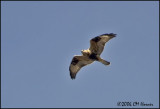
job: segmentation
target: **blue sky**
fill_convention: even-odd
[[[79,107],[81,108],[86,107],[90,108],[97,107],[119,108],[123,106],[117,106],[117,102],[143,102],[149,104],[153,104],[153,106],[131,106],[135,108],[151,108],[159,106],[159,8],[158,1],[146,1],[142,2],[130,1],[80,1],[76,2],[70,1],[60,1],[62,2],[48,1],[1,1],[1,8],[1,69],[1,99],[2,107],[7,108],[38,108]],[[101,57],[111,62],[111,65],[107,67],[100,63],[96,62],[81,69],[77,75],[75,80],[70,80],[69,70],[69,66],[73,56],[76,55],[81,55],[81,50],[90,48],[89,40],[94,37],[106,33],[114,33],[118,36],[109,41],[106,45]],[[130,106],[126,106],[122,108],[128,108]]]

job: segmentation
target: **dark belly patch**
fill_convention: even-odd
[[[95,53],[92,53],[89,57],[89,58],[94,60],[98,60],[98,59]]]
[[[80,61],[78,59],[74,57],[72,60],[71,64],[74,65],[75,65]]]

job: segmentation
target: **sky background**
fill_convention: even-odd
[[[117,106],[117,102],[143,102],[149,104],[153,104],[153,106],[132,106],[130,107],[139,108],[148,108],[159,107],[159,6],[158,1],[150,1],[146,2],[136,1],[75,1],[63,1],[59,2],[51,1],[1,1],[1,69],[1,102],[3,108],[57,108],[62,107],[91,108],[96,107],[107,108],[121,108],[121,106]],[[118,35],[107,43],[101,56],[104,59],[111,62],[111,66],[105,66],[98,62],[96,62],[81,69],[77,75],[75,80],[71,80],[69,73],[69,65],[74,55],[81,55],[81,49],[88,49],[90,45],[89,40],[94,37],[106,33],[114,33]],[[123,106],[124,109],[130,106]]]

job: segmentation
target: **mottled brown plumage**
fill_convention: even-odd
[[[116,34],[111,33],[109,34],[103,34],[99,36],[95,37],[94,38],[90,40],[90,48],[86,50],[82,50],[82,52],[81,50],[82,56],[74,56],[72,60],[69,68],[71,79],[75,79],[76,77],[76,75],[81,68],[94,62],[94,61],[98,61],[105,65],[109,65],[111,63],[107,61],[102,59],[100,56],[103,51],[104,47],[106,43],[107,42],[114,37],[116,37]]]

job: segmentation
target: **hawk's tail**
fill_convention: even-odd
[[[98,61],[105,65],[110,65],[110,62],[107,61],[103,59],[99,56],[97,57],[98,59]]]
[[[103,60],[100,60],[101,63],[105,65],[110,65],[110,62],[107,61],[102,59]]]

